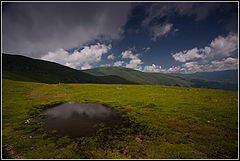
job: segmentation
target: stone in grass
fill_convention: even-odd
[[[136,141],[141,143],[142,141],[142,139],[138,137],[136,137],[135,141],[136,139]]]
[[[144,142],[148,143],[152,143],[152,141],[146,140],[142,140],[141,138],[137,137],[136,136],[135,140],[140,143]]]
[[[26,124],[30,124],[30,119],[28,119],[23,123]]]

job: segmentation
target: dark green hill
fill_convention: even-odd
[[[220,89],[233,90],[237,90],[237,84],[226,82],[209,80],[195,77],[193,76],[178,74],[173,74],[153,73],[137,71],[132,69],[120,67],[98,67],[100,68],[96,68],[87,70],[83,70],[84,72],[95,75],[100,76],[112,75],[116,75],[126,79],[130,81],[135,82],[139,84],[149,84],[160,85],[177,86],[188,87],[205,88]]]
[[[136,84],[132,82],[115,75],[101,76],[96,76],[85,73],[81,71],[70,68],[59,64],[42,60],[34,59],[23,56],[17,55],[2,54],[2,77],[6,79],[22,81],[38,82],[49,83],[60,83],[58,82],[65,83],[93,83],[116,84]]]

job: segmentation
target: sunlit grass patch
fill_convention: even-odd
[[[193,158],[237,158],[238,144],[238,93],[233,91],[202,89],[147,85],[74,84],[48,84],[12,81],[3,79],[2,122],[2,131],[4,156],[8,158],[112,158],[145,158],[149,159],[154,158],[160,159],[165,158],[182,158],[186,159]],[[84,137],[75,139],[57,136],[56,133],[48,133],[43,130],[43,124],[33,119],[37,117],[44,117],[45,114],[41,114],[41,110],[69,101],[74,101],[80,103],[100,103],[115,109],[125,118],[127,126],[108,128],[101,125],[98,135],[94,137]],[[25,123],[28,119],[30,123]]]

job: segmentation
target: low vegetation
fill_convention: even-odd
[[[142,158],[151,159],[174,158],[178,159],[183,158],[211,158],[226,159],[238,157],[238,93],[233,91],[206,89],[175,87],[171,86],[149,85],[124,85],[90,84],[50,84],[16,81],[3,79],[2,86],[2,132],[3,158],[70,158],[74,159],[85,158]],[[67,136],[62,137],[57,135],[57,131],[48,132],[43,129],[43,123],[33,120],[38,116],[45,117],[40,112],[44,109],[68,101],[101,103],[114,108],[121,112],[126,121],[122,126],[109,129],[102,124],[99,124],[100,128],[95,137],[83,137],[73,139]]]

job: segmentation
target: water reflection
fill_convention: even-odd
[[[56,117],[64,119],[68,119],[74,116],[78,116],[76,115],[90,117],[91,119],[95,117],[100,118],[108,117],[108,116],[112,114],[112,113],[111,109],[104,106],[100,104],[92,103],[86,103],[78,104],[73,102],[69,102],[58,106],[54,108],[49,109],[46,111],[44,112],[47,112],[49,116],[54,117]]]
[[[95,125],[101,123],[102,123],[106,126],[113,126],[121,124],[122,119],[119,114],[118,114],[110,108],[102,105],[101,104],[91,103],[83,103],[81,104],[73,102],[68,102],[57,106],[43,111],[49,115],[44,119],[38,120],[45,122],[45,127],[43,127],[47,130],[57,130],[57,133],[61,135],[67,135],[71,137],[87,136],[91,136],[94,135],[97,130],[94,126]]]

